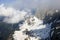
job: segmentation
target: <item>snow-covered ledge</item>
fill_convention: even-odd
[[[20,29],[19,27],[20,30],[19,31],[15,31],[13,35],[14,40],[34,40],[45,39],[49,37],[50,28],[50,24],[43,24],[43,20],[40,20],[34,16],[27,18],[23,24],[21,25],[20,23]]]

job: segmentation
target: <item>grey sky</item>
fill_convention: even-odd
[[[2,4],[2,3],[6,5],[4,6],[10,6],[18,9],[25,8],[32,8],[43,7],[41,8],[50,7],[58,7],[59,9],[60,5],[60,0],[0,0],[0,4]]]

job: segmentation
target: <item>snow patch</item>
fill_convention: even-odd
[[[47,37],[49,37],[50,27],[51,25],[48,24],[43,24],[43,20],[40,20],[34,16],[32,16],[26,19],[22,26],[20,26],[19,30],[20,29],[20,31],[18,31],[17,32],[15,31],[13,35],[14,40],[25,40],[27,38],[29,40],[30,39],[30,40],[39,40],[39,39],[46,39]],[[20,35],[22,35],[21,37]],[[25,38],[25,37],[27,37]],[[20,24],[21,25],[21,24]],[[25,32],[25,33],[24,33]],[[20,37],[19,36],[20,36]]]

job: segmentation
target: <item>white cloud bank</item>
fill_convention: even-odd
[[[22,20],[24,19],[25,15],[27,15],[29,13],[23,10],[24,11],[20,11],[13,8],[9,7],[5,8],[7,7],[4,7],[4,4],[1,4],[0,7],[0,16],[5,16],[4,20],[3,21],[3,22],[10,23],[17,23]]]

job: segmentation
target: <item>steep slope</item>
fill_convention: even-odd
[[[20,26],[19,30],[20,29],[19,31],[15,31],[13,35],[14,40],[36,40],[49,38],[50,26],[52,25],[48,24],[43,24],[43,20],[40,20],[34,16],[29,16],[31,17],[28,17],[22,25],[20,23],[19,27]]]

